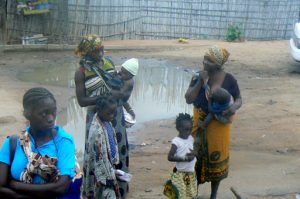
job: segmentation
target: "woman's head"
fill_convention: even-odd
[[[110,94],[105,94],[107,95],[102,96],[97,99],[96,106],[96,110],[99,118],[103,121],[112,121],[114,118],[116,112],[117,106],[117,102],[115,98]]]
[[[192,129],[192,118],[189,114],[185,113],[180,113],[176,118],[176,129],[178,130],[179,134],[179,136],[183,138],[187,138],[191,133]]]
[[[41,87],[35,87],[37,88],[32,88],[27,91],[26,92],[23,97],[23,103],[24,113],[23,113],[26,119],[29,120],[31,127],[42,131],[49,130],[53,128],[55,124],[57,107],[56,106],[56,101],[52,93],[46,89]]]
[[[226,62],[227,61],[230,54],[229,53],[226,49],[218,47],[219,46],[211,46],[207,51],[204,56],[203,64],[204,66],[204,70],[208,71],[209,72],[214,72],[222,69],[223,66]]]
[[[75,51],[76,55],[83,57],[88,56],[98,61],[100,61],[102,58],[104,54],[104,47],[103,47],[101,39],[96,35],[87,35],[86,37],[85,35],[78,45]]]

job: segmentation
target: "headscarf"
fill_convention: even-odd
[[[85,56],[103,48],[102,41],[99,36],[95,35],[87,35],[83,37],[83,38],[78,45],[75,51],[76,54],[80,56]]]
[[[225,48],[221,48],[217,46],[213,46],[208,49],[208,50],[205,54],[205,56],[209,57],[210,59],[221,66],[227,61],[230,54]]]

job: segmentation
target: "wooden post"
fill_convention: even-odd
[[[76,43],[77,42],[78,30],[77,32],[78,22],[78,7],[79,3],[78,0],[76,0],[75,16],[75,28],[74,26],[72,31],[73,33],[73,43]]]
[[[7,4],[6,0],[0,0],[0,45],[2,45],[6,44],[6,24],[7,8]]]

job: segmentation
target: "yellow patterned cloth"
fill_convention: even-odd
[[[227,61],[230,54],[225,48],[221,48],[217,46],[213,46],[209,48],[207,52],[206,52],[204,56],[206,56],[210,58],[210,59],[216,63],[221,66]]]
[[[177,171],[173,173],[172,174],[170,180],[167,181],[164,187],[164,189],[163,193],[170,199],[190,199],[194,198],[197,194],[197,185],[196,174],[193,172],[185,172]]]
[[[195,169],[196,171],[198,184],[213,181],[217,181],[227,177],[228,173],[229,164],[229,155],[230,135],[231,125],[230,123],[226,124],[220,122],[214,119],[210,122],[206,130],[202,131],[198,129],[198,124],[199,120],[203,121],[206,115],[200,108],[194,108],[193,127],[192,133],[195,139],[196,149],[199,148],[199,155],[197,160]]]

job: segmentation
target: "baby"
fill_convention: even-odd
[[[233,98],[230,93],[226,90],[220,87],[216,87],[212,92],[211,97],[209,101],[209,112],[207,116],[205,117],[204,121],[200,122],[199,127],[203,129],[205,129],[208,125],[210,121],[214,118],[221,122],[222,123],[226,124],[227,123],[231,123],[232,121],[232,115],[227,115],[223,114],[223,112],[229,109],[232,105],[234,101]]]

